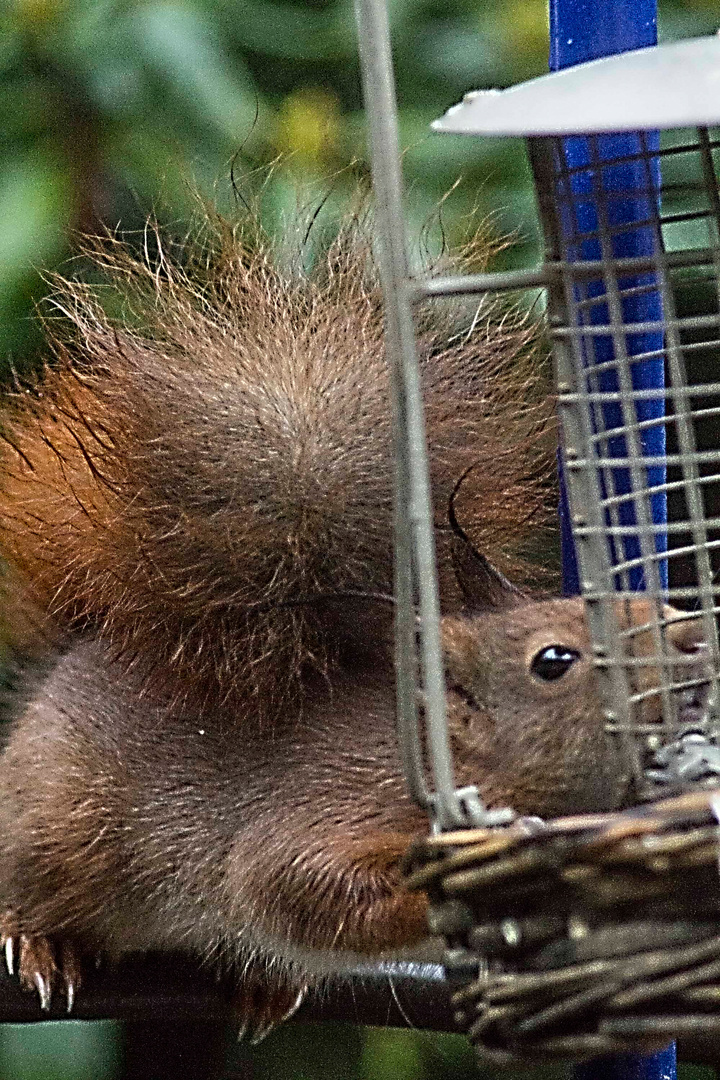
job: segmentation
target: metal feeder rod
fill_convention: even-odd
[[[384,0],[355,0],[366,113],[370,127],[378,260],[384,293],[386,353],[390,367],[394,418],[395,492],[396,669],[399,737],[412,797],[431,812],[436,826],[443,829],[481,823],[486,816],[475,789],[456,791],[446,721],[444,673],[440,635],[440,614],[429,474],[419,370],[412,310],[413,289],[409,277],[402,205],[402,183],[393,70],[388,19]],[[427,789],[418,723],[418,666],[420,670],[434,792]],[[420,624],[418,629],[414,597],[418,599]],[[420,634],[419,658],[415,639]]]

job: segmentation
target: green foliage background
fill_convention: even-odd
[[[264,184],[262,211],[270,227],[282,227],[283,216],[299,205],[327,196],[338,207],[367,167],[351,0],[0,0],[0,371],[35,364],[43,349],[33,307],[48,288],[43,274],[68,264],[74,233],[106,226],[138,231],[151,212],[174,230],[196,210],[197,192],[229,209],[232,205],[231,163],[241,196]],[[513,231],[519,239],[510,258],[531,258],[535,233],[532,199],[521,147],[513,142],[429,136],[428,123],[472,87],[511,84],[547,70],[547,0],[390,0],[408,189],[408,219],[416,235],[426,223],[452,238],[461,234],[469,210],[491,215],[498,236]],[[334,1034],[313,1033],[310,1043],[297,1031],[287,1031],[255,1058],[253,1076],[291,1080],[356,1076],[365,1080],[478,1077],[479,1073],[462,1040],[354,1031],[342,1045]],[[0,1029],[0,1080],[100,1080],[121,1075],[121,1053],[115,1025],[65,1025],[34,1030]],[[667,39],[715,31],[720,23],[720,0],[661,0],[660,36]],[[441,226],[437,205],[461,175],[462,184],[443,205]],[[268,177],[261,167],[281,156],[285,163]]]
[[[366,158],[351,0],[1,0],[0,5],[0,225],[0,364],[30,362],[40,346],[39,330],[32,320],[33,305],[46,289],[39,272],[60,266],[69,257],[71,232],[105,225],[139,229],[150,211],[168,222],[180,222],[193,212],[193,187],[226,207],[231,203],[230,162],[242,193],[254,185],[248,173],[282,154],[287,162],[266,187],[262,212],[274,223],[301,198],[330,191],[338,204],[356,179],[346,168],[353,161],[361,172]],[[534,236],[533,206],[521,147],[513,141],[430,136],[427,124],[471,87],[509,84],[544,72],[547,62],[547,0],[390,0],[411,222],[417,232],[460,175],[464,181],[443,208],[443,224],[452,238],[462,227],[462,216],[474,207],[493,215],[498,233],[516,230],[523,241]],[[661,5],[661,37],[669,38],[714,31],[720,21],[719,0],[665,0]]]

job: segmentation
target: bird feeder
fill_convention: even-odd
[[[525,138],[545,246],[543,265],[530,270],[420,281],[408,274],[402,226],[394,96],[385,14],[381,0],[357,0],[366,103],[371,131],[389,351],[398,416],[397,553],[399,727],[410,788],[432,817],[434,835],[416,846],[407,859],[409,886],[429,891],[431,929],[446,939],[446,966],[458,1019],[483,1056],[492,1061],[588,1058],[624,1050],[650,1051],[685,1033],[720,1034],[720,754],[718,613],[720,528],[720,38],[699,39],[626,53],[551,74],[506,90],[473,92],[433,125],[437,132]],[[475,789],[456,790],[445,723],[430,510],[412,319],[413,301],[433,296],[514,291],[544,288],[554,363],[567,508],[608,738],[616,740],[636,801],[630,810],[542,822],[484,808]],[[679,617],[701,630],[681,657],[671,646],[667,626]],[[646,592],[648,619],[639,627],[623,617],[623,603],[638,589]],[[425,694],[426,710],[417,716],[416,680]],[[419,598],[421,634],[416,642],[416,594]],[[648,699],[661,705],[649,722]]]
[[[526,138],[546,248],[545,277],[572,530],[609,734],[619,737],[639,798],[651,797],[660,787],[720,777],[715,706],[719,663],[716,603],[720,540],[720,395],[720,196],[718,185],[720,102],[720,37],[649,48],[585,64],[505,91],[470,94],[433,127],[443,132],[521,135]],[[665,640],[668,601],[702,623],[702,641],[715,687],[679,668]],[[617,593],[645,589],[654,606],[651,655],[640,657],[636,641],[648,628],[622,629]],[[637,673],[643,667],[661,670],[662,721],[643,722],[643,704],[651,693]]]

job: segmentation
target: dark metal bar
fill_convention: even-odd
[[[364,98],[371,138],[373,186],[376,200],[378,259],[383,288],[386,352],[390,368],[394,415],[396,567],[396,658],[398,697],[398,726],[403,762],[412,796],[431,813],[434,827],[445,829],[508,819],[508,811],[486,811],[474,786],[456,790],[447,728],[444,671],[440,635],[440,611],[427,448],[412,305],[415,290],[408,271],[402,202],[402,177],[388,16],[384,0],[355,0]],[[419,734],[418,669],[424,701],[424,723],[434,790],[428,791]],[[417,625],[414,605],[416,597],[421,621]]]
[[[47,1014],[40,1009],[36,995],[20,988],[16,979],[0,973],[0,1023],[30,1023],[48,1021],[118,1019],[129,1023],[129,1043],[134,1043],[139,1033],[151,1036],[153,1029],[179,1032],[191,1026],[197,1039],[205,1033],[205,1067],[208,1055],[216,1057],[226,1031],[226,1046],[234,1042],[237,1023],[230,1006],[228,989],[184,958],[158,957],[128,961],[115,968],[90,973],[70,1017],[59,998]],[[435,965],[397,965],[392,975],[366,967],[350,972],[308,999],[289,1022],[302,1024],[333,1023],[414,1029],[437,1033],[457,1031],[447,988]],[[680,1046],[682,1060],[717,1063],[716,1018],[696,1015],[684,1026]],[[153,1061],[141,1059],[138,1047],[131,1054],[134,1070],[126,1070],[128,1077],[146,1080],[176,1075],[156,1043],[151,1044]],[[606,1058],[580,1067],[580,1080],[609,1080]],[[619,1063],[623,1072],[612,1080],[668,1080],[663,1073],[637,1075],[630,1070],[637,1055],[628,1055],[629,1061]],[[182,1076],[197,1080],[184,1058]],[[213,1060],[202,1076],[226,1075],[225,1070],[212,1072]]]
[[[41,1010],[36,993],[21,989],[17,980],[5,974],[0,975],[0,1023],[27,1023],[69,1019],[80,1020],[118,1019],[125,1021],[181,1024],[186,1022],[237,1025],[231,1006],[231,985],[219,982],[190,961],[179,957],[155,957],[127,961],[99,972],[89,972],[69,1017],[62,996],[57,995],[48,1013]],[[432,964],[398,964],[374,968],[367,964],[322,985],[318,992],[309,996],[293,1018],[293,1022],[308,1023],[333,1022],[396,1027],[413,1027],[440,1032],[456,1030],[446,984],[439,966]]]
[[[396,681],[399,736],[405,771],[413,798],[429,811],[433,800],[426,784],[418,733],[416,622],[414,596],[416,587],[424,586],[423,638],[432,635],[436,656],[423,659],[433,670],[423,672],[431,682],[427,714],[437,713],[444,726],[445,705],[438,635],[439,611],[424,427],[412,311],[407,288],[408,273],[402,210],[402,184],[389,28],[384,3],[373,0],[356,0],[356,14],[365,103],[370,131],[378,229],[378,252],[385,304],[385,342],[391,377],[394,420],[395,488]],[[439,814],[442,820],[462,824],[446,801],[454,786],[448,753],[441,754],[437,769],[442,772]],[[420,569],[418,554],[430,565]],[[411,443],[415,449],[414,467],[411,461]]]
[[[537,269],[432,278],[424,281],[412,281],[409,286],[410,294],[413,299],[447,296],[470,295],[478,293],[510,291],[546,287],[556,276],[561,276],[565,266],[562,262],[550,259]],[[681,250],[666,253],[667,266],[671,268],[706,266],[711,273],[715,255],[711,248]],[[619,257],[613,261],[619,276],[628,276],[656,269],[657,265],[654,255]],[[601,270],[597,261],[581,259],[572,263],[572,274],[578,279],[599,277]],[[657,323],[652,323],[650,329],[657,329]],[[642,354],[646,358],[652,354]]]

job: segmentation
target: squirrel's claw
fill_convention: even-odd
[[[0,946],[3,951],[8,973],[13,977],[16,973],[22,987],[37,993],[41,1009],[46,1012],[50,1009],[54,992],[59,984],[64,988],[67,1011],[72,1011],[77,993],[82,983],[82,967],[79,954],[74,944],[68,941],[61,941],[56,947],[45,935],[31,935],[20,932],[17,916],[9,911],[0,922]]]
[[[83,978],[82,964],[78,951],[71,941],[62,941],[60,948],[60,968],[65,987],[66,1005],[68,1014],[72,1011],[75,1001],[76,995],[82,984]]]
[[[52,985],[50,982],[40,970],[35,970],[32,974],[32,980],[38,993],[41,1008],[45,1011],[49,1011],[52,999]]]
[[[59,971],[52,946],[48,938],[40,935],[27,935],[21,933],[19,937],[18,962],[18,978],[23,987],[37,992],[42,1010],[49,1011]]]
[[[0,947],[3,951],[6,967],[9,975],[13,977],[16,973],[17,952],[18,950],[20,929],[16,914],[11,910],[7,910],[0,920]]]
[[[243,978],[243,982],[233,999],[233,1005],[239,1019],[238,1038],[247,1040],[252,1045],[257,1045],[277,1026],[292,1016],[301,1005],[308,991],[308,986],[274,981],[263,973],[257,972],[249,972]]]
[[[3,935],[1,940],[3,948],[6,967],[9,975],[14,977],[15,973],[15,961],[16,939],[13,935]]]
[[[254,1030],[247,1036],[251,1045],[257,1045],[266,1038],[276,1026],[291,1018],[300,1007],[305,999],[307,992],[307,987],[303,986],[296,994],[288,1008],[280,1015],[275,1014],[264,1024],[258,1023]]]

